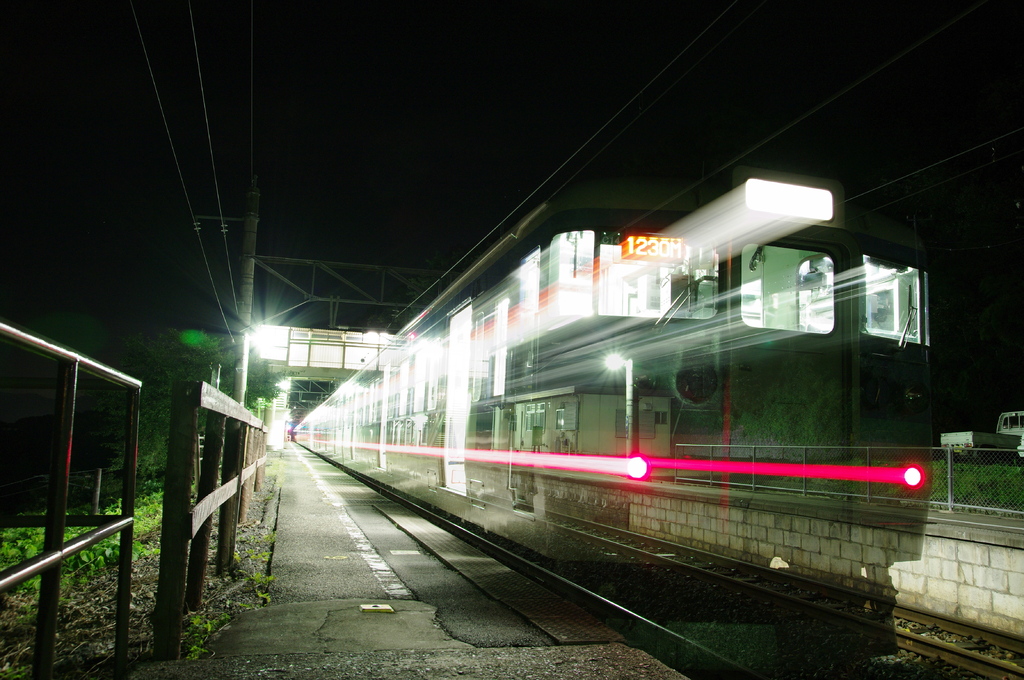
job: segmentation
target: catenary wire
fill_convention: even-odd
[[[238,302],[235,290],[227,240],[227,225],[224,219],[216,168],[208,113],[202,76],[196,32],[191,0],[188,3],[195,56],[205,122],[216,197],[221,224],[222,233],[228,270],[228,278],[236,313],[238,312]]]
[[[906,179],[912,176],[948,162],[966,154],[1020,132],[1024,131],[1024,127],[1018,127],[1017,129],[998,136],[987,141],[921,168],[908,173],[898,178],[891,180],[873,188],[851,197],[845,199],[847,203]]]
[[[958,252],[972,250],[982,250],[998,248],[1002,248],[1008,245],[1024,242],[1024,237],[996,244],[991,244],[975,246],[946,247],[931,245],[927,246],[933,250],[938,250],[950,252]]]
[[[993,159],[990,161],[969,169],[928,186],[890,201],[865,212],[873,212],[889,206],[916,195],[923,193],[954,180],[955,180],[1006,159],[1024,152],[1024,148],[1022,148]]]
[[[250,176],[255,177],[254,154],[254,0],[250,0],[250,103],[250,142],[249,146],[250,164]]]
[[[589,160],[581,166],[560,185],[550,196],[553,196],[566,187],[583,170],[598,157],[635,123],[645,112],[651,108],[708,57],[737,30],[757,12],[769,0],[761,0],[763,1],[746,16],[726,33],[718,42],[709,49],[682,74],[666,88],[636,116],[624,126],[609,140],[591,156]],[[627,105],[643,94],[644,90],[641,90]],[[650,82],[652,83],[666,70],[664,69]],[[673,62],[682,54],[680,53]]]
[[[699,180],[672,195],[660,204],[635,220],[630,226],[639,221],[697,187],[710,178],[733,165],[838,99],[936,36],[949,28],[988,2],[988,0],[979,0],[924,36],[911,44],[865,74],[748,148],[723,163]]]
[[[154,74],[133,2],[130,0],[131,9],[156,97],[158,106],[168,139],[174,161],[182,187],[188,209],[197,238],[205,267],[208,275],[216,303],[229,336],[232,335],[226,316],[212,273],[207,255],[200,234],[200,227],[192,206],[174,145]]]
[[[735,6],[739,0],[735,0],[716,17],[685,47],[674,57],[629,100],[531,192],[525,197],[480,240],[452,265],[438,279],[438,283],[451,273],[460,264],[483,244],[560,172],[570,162],[578,155],[600,134],[638,99],[679,59]],[[695,67],[702,61],[768,0],[764,0],[752,12],[733,28],[728,33],[664,91],[650,104],[646,107],[556,190],[555,193],[586,167],[640,117]],[[427,288],[414,298],[402,311],[404,313],[426,293]]]
[[[988,2],[988,0],[979,0],[941,25],[843,88],[748,148],[720,165],[712,171],[669,197],[660,204],[635,219],[627,228],[647,217],[679,197],[691,191],[709,179],[776,138],[827,106],[961,20]],[[448,275],[471,253],[483,243],[551,179],[566,164],[574,157],[605,127],[649,87],[649,83],[602,127],[595,135],[590,138],[532,192],[507,216],[498,223],[486,236],[445,272],[441,278]],[[424,293],[420,293],[405,309],[406,310],[418,301]],[[670,64],[680,57],[693,43],[691,42]],[[651,82],[662,74],[663,69]],[[713,23],[721,19],[720,14]],[[751,14],[759,9],[759,5]],[[732,4],[722,14],[728,11]]]

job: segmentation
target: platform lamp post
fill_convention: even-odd
[[[633,365],[632,359],[623,359],[619,354],[614,354],[607,357],[605,361],[607,367],[611,370],[616,371],[625,366],[625,379],[626,383],[625,392],[625,412],[627,447],[627,456],[639,453],[636,435],[634,404]]]

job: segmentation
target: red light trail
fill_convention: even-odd
[[[619,456],[495,450],[466,449],[463,453],[466,461],[601,474],[606,474],[638,480],[647,479],[656,469],[688,470],[761,476],[808,478],[894,484],[900,484],[913,489],[920,488],[925,482],[924,470],[918,464],[898,467],[879,467],[852,465],[781,463],[724,460],[712,461],[689,459],[649,458],[642,456],[623,457]],[[339,442],[321,441],[389,453],[400,453],[441,457],[445,456],[445,449],[421,446],[372,444],[357,442]]]

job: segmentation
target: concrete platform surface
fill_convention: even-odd
[[[210,645],[216,657],[270,654],[317,653],[364,651],[444,649],[473,649],[472,645],[452,639],[434,621],[436,607],[414,600],[370,601],[366,599],[354,599],[277,605],[245,612],[219,631]]]
[[[643,652],[618,643],[604,645],[581,645],[528,648],[476,648],[465,650],[410,650],[355,653],[238,656],[190,661],[147,663],[144,674],[131,676],[148,680],[246,680],[257,678],[280,678],[284,680],[433,680],[440,678],[458,678],[462,680],[502,680],[506,679],[555,680],[685,680],[684,676],[670,669]]]
[[[291,444],[279,454],[285,467],[276,522],[277,537],[272,562],[271,603],[268,607],[242,613],[205,643],[214,655],[205,659],[140,663],[131,671],[130,680],[195,680],[279,678],[289,680],[352,679],[422,680],[448,677],[485,680],[595,678],[687,680],[646,653],[620,643],[621,637],[578,608],[521,583],[522,577],[380,496],[313,454]]]

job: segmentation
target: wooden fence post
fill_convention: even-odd
[[[266,457],[266,443],[267,437],[265,432],[261,429],[254,429],[254,431],[257,443],[254,458],[258,460]],[[265,478],[266,466],[265,462],[256,469],[254,489],[257,491],[261,491]]]
[[[239,507],[238,524],[246,523],[248,516],[248,511],[253,492],[254,481],[251,476],[243,482],[240,492]],[[256,428],[246,427],[245,449],[242,467],[243,470],[249,466],[255,459],[255,448],[254,444]]]
[[[216,574],[224,574],[233,568],[236,529],[238,514],[238,493],[234,497],[220,506],[218,525],[218,548]],[[227,425],[224,457],[222,467],[222,485],[238,478],[242,467],[247,426],[237,420],[230,420]]]
[[[175,383],[172,393],[171,419],[163,504],[159,582],[154,612],[154,658],[158,660],[174,660],[179,659],[185,589],[185,577],[191,533],[191,491],[198,419],[199,383]]]
[[[218,488],[221,460],[223,455],[226,417],[210,410],[207,414],[207,420],[204,451],[196,498],[203,499]],[[206,575],[208,554],[212,531],[213,519],[212,514],[204,520],[198,532],[192,539],[189,557],[188,572],[185,599],[185,605],[189,611],[196,611],[201,605]]]

